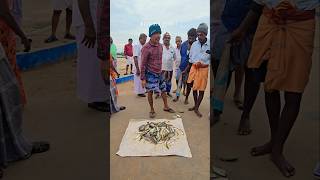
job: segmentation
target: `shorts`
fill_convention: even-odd
[[[148,71],[146,73],[146,87],[145,87],[147,92],[166,92],[166,83],[164,77],[160,72],[159,74]]]
[[[68,9],[72,10],[73,2],[73,0],[52,0],[53,11],[54,10],[63,10]]]
[[[134,62],[133,57],[127,56],[126,63],[128,65],[133,65],[133,60]]]

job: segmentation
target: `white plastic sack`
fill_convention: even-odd
[[[186,134],[183,125],[181,117],[173,120],[164,119],[148,120],[130,120],[129,124],[123,137],[120,145],[119,150],[116,154],[122,157],[131,156],[166,156],[173,155],[186,157],[191,158],[192,156],[188,143]],[[171,145],[169,149],[163,144],[157,144],[157,145],[141,140],[142,141],[137,140],[137,134],[139,126],[140,126],[149,122],[163,122],[163,121],[167,122],[183,131],[183,135],[180,135],[178,139]]]

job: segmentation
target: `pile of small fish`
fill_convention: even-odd
[[[183,135],[183,131],[177,128],[172,125],[165,122],[157,122],[159,123],[152,122],[148,122],[139,127],[138,138],[140,142],[143,138],[146,141],[156,145],[156,144],[160,144],[164,143],[167,149],[169,149],[169,147],[168,143],[175,137],[179,136],[178,130],[180,130],[182,135]]]

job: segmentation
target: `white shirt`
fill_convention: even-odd
[[[206,43],[204,43],[201,47],[201,43],[198,40],[193,43],[191,47],[189,57],[190,57],[189,62],[193,64],[198,62],[202,62],[204,64],[210,65],[210,61],[211,57],[210,52],[210,48],[209,39],[207,39]]]
[[[178,69],[180,65],[181,61],[181,58],[180,49],[176,47],[175,50],[176,57],[175,64],[175,68]]]
[[[173,71],[173,68],[174,62],[176,58],[176,53],[175,48],[171,46],[170,45],[168,49],[167,49],[165,45],[163,45],[162,63],[162,70],[167,71]]]
[[[73,10],[72,15],[73,13],[72,20],[72,26],[74,27],[83,26],[84,24],[84,22],[81,15],[78,5],[78,0],[73,0]],[[90,6],[90,10],[93,22],[95,25],[96,28],[97,26],[97,14],[98,4],[99,0],[89,0]]]

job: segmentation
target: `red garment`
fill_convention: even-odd
[[[126,44],[124,47],[124,53],[127,57],[128,56],[132,57],[133,55],[133,48],[132,44]]]
[[[141,80],[145,80],[145,75],[147,70],[148,71],[158,74],[162,73],[161,72],[162,64],[162,56],[163,48],[161,44],[155,45],[153,45],[149,42],[143,46],[143,47],[141,51]]]

